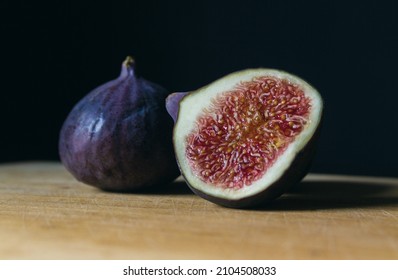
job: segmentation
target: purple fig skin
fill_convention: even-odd
[[[65,167],[77,180],[104,190],[115,191],[130,191],[172,182],[180,174],[175,160],[172,143],[172,135],[173,123],[167,113],[164,104],[168,91],[158,85],[136,76],[133,59],[129,57],[123,62],[120,76],[116,79],[106,83],[93,90],[75,105],[62,126],[59,142],[59,152],[60,158]]]
[[[177,119],[178,115],[179,108],[179,104],[182,98],[186,96],[189,93],[187,92],[177,92],[170,94],[166,99],[166,109],[169,114],[172,118],[174,122],[175,123]]]

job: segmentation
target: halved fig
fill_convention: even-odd
[[[182,174],[188,185],[196,194],[214,203],[229,207],[240,208],[253,206],[276,198],[301,180],[308,171],[313,157],[323,112],[323,101],[316,89],[300,78],[286,72],[270,69],[250,69],[230,74],[196,91],[173,93],[166,99],[166,108],[175,121],[173,140],[176,157]]]

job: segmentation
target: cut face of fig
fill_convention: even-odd
[[[173,137],[176,156],[181,172],[191,189],[199,195],[217,204],[232,207],[249,207],[277,197],[304,177],[307,172],[314,153],[314,145],[316,141],[323,111],[323,102],[318,92],[304,80],[285,72],[268,69],[254,69],[233,73],[201,89],[187,93],[176,93],[168,97],[166,104],[169,113],[177,114]]]

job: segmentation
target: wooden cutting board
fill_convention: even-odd
[[[31,162],[0,165],[0,259],[398,259],[398,179],[311,174],[294,190],[267,206],[253,210],[240,210],[223,208],[206,201],[192,194],[180,179],[161,190],[145,193],[125,194],[104,192],[92,187],[79,183],[67,173],[59,162]]]

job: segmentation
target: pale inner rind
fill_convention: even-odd
[[[293,75],[281,71],[270,69],[250,69],[244,71],[233,73],[209,85],[191,93],[182,99],[180,103],[179,114],[174,130],[174,138],[176,150],[176,155],[183,173],[188,181],[190,185],[202,192],[217,197],[235,200],[254,195],[262,191],[277,181],[289,166],[294,159],[296,154],[300,151],[311,138],[319,124],[320,116],[323,106],[319,93],[310,85],[301,79]],[[266,172],[262,178],[252,183],[250,186],[237,189],[216,187],[208,184],[204,182],[192,172],[190,165],[185,154],[186,150],[186,138],[196,127],[196,120],[200,117],[203,112],[203,108],[211,106],[212,100],[220,94],[231,89],[243,81],[251,81],[254,77],[268,76],[288,80],[290,83],[299,85],[309,99],[312,107],[309,113],[308,120],[303,130],[287,148],[283,153]]]

